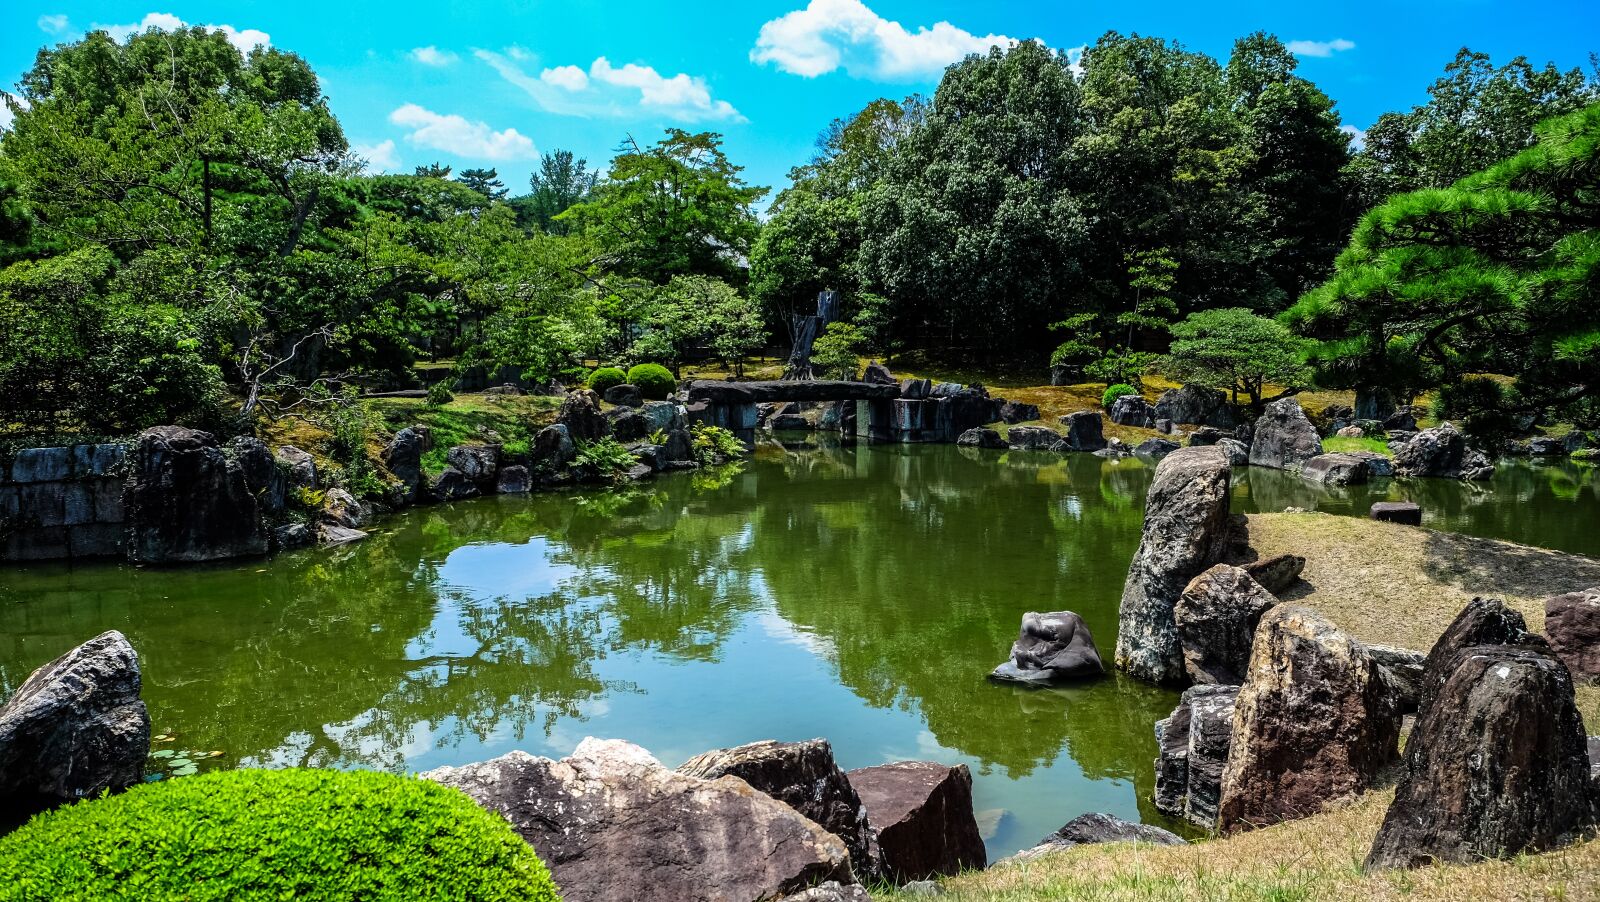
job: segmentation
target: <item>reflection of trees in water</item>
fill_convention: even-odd
[[[1502,459],[1492,480],[1476,484],[1438,478],[1378,480],[1369,485],[1343,488],[1322,487],[1293,473],[1257,468],[1235,471],[1234,508],[1247,512],[1276,512],[1290,506],[1365,517],[1373,502],[1388,500],[1415,500],[1424,509],[1425,525],[1436,529],[1509,541],[1600,557],[1600,534],[1593,525],[1600,522],[1600,474],[1593,465],[1567,461],[1538,462]]]
[[[988,683],[986,673],[1007,655],[1024,611],[1071,608],[1085,615],[1108,655],[1115,639],[1116,606],[1127,561],[1139,533],[1139,512],[1150,471],[1136,464],[1113,464],[1088,455],[1011,454],[1006,462],[964,456],[949,448],[907,447],[830,453],[822,462],[786,458],[780,466],[808,470],[793,492],[768,492],[765,476],[751,553],[784,617],[830,639],[841,680],[872,705],[918,710],[939,742],[1020,776],[1056,758],[1064,744],[1090,775],[1144,780],[1155,751],[1149,725],[1172,706],[1167,694],[1110,679],[1062,693],[1026,693]]]

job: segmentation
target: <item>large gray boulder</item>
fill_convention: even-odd
[[[1009,660],[995,668],[990,675],[993,679],[1037,685],[1085,679],[1104,674],[1104,667],[1089,629],[1080,616],[1070,610],[1043,614],[1030,612],[1024,615],[1019,637],[1013,644]]]
[[[1266,590],[1274,595],[1281,595],[1299,581],[1306,564],[1305,556],[1291,554],[1281,554],[1269,558],[1253,561],[1239,566]]]
[[[1588,681],[1600,679],[1600,586],[1551,597],[1545,601],[1545,621],[1544,632],[1554,653],[1565,663],[1575,680]]]
[[[124,487],[129,559],[137,563],[156,564],[205,561],[264,554],[269,550],[270,536],[255,496],[246,482],[244,470],[239,461],[225,454],[212,434],[177,426],[160,426],[145,430],[137,437],[133,471]]]
[[[405,501],[414,503],[424,500],[428,490],[428,481],[422,469],[422,457],[431,447],[431,429],[426,426],[415,425],[401,429],[395,433],[382,454],[383,464],[402,486],[402,493]]]
[[[531,456],[534,466],[546,475],[562,473],[575,458],[577,451],[575,444],[566,425],[558,423],[542,429],[535,437],[531,450]]]
[[[428,771],[420,776],[463,791],[484,807],[505,817],[548,865],[566,902],[609,902],[622,899],[683,900],[757,900],[785,896],[829,880],[854,883],[844,842],[798,812],[732,775],[706,780],[671,771],[637,746],[622,741],[585,739],[571,755],[557,762],[516,751],[489,761]]]
[[[1401,717],[1377,664],[1365,646],[1337,629],[1317,612],[1299,605],[1281,604],[1264,615],[1258,628],[1245,684],[1239,693],[1228,760],[1224,775],[1218,825],[1225,831],[1249,829],[1317,813],[1327,804],[1354,796],[1375,786],[1382,771],[1397,760]]]
[[[1563,844],[1592,822],[1587,741],[1574,700],[1574,687],[1564,664],[1540,648],[1495,645],[1461,648],[1439,671],[1447,674],[1428,707],[1421,711],[1406,744],[1407,769],[1368,856],[1368,868],[1406,868],[1445,862],[1465,863],[1543,851]]]
[[[459,471],[463,477],[474,484],[481,492],[492,491],[499,464],[500,446],[495,444],[485,445],[458,445],[447,450],[446,455],[447,466]]]
[[[866,807],[843,771],[836,764],[828,741],[820,738],[797,742],[763,741],[726,749],[713,750],[691,758],[677,769],[679,773],[709,781],[731,775],[794,809],[842,840],[849,851],[854,875],[860,880],[876,880],[880,867],[877,837],[868,822]]]
[[[1418,691],[1418,712],[1426,709],[1452,673],[1454,656],[1461,650],[1476,646],[1501,645],[1516,645],[1542,648],[1548,646],[1544,637],[1529,631],[1522,615],[1496,599],[1477,597],[1469,602],[1436,641],[1423,663],[1423,671]]]
[[[609,434],[607,419],[601,411],[599,397],[592,390],[578,389],[569,393],[563,402],[557,416],[557,423],[564,426],[573,441],[583,443],[595,441]]]
[[[1093,812],[1078,816],[1044,838],[1036,845],[997,862],[996,866],[1026,861],[1044,854],[1062,851],[1081,845],[1126,842],[1168,846],[1187,844],[1184,839],[1162,828],[1128,821],[1106,813]]]
[[[1040,426],[1013,426],[1008,432],[1009,447],[1015,450],[1025,450],[1046,451],[1051,450],[1062,443],[1062,436],[1053,429]]]
[[[1214,446],[1176,450],[1158,465],[1147,496],[1142,538],[1129,567],[1120,607],[1116,665],[1134,677],[1156,683],[1182,683],[1185,679],[1183,658],[1173,611],[1183,590],[1195,576],[1223,558],[1233,538],[1229,510],[1230,466],[1225,452]]]
[[[315,489],[318,481],[315,460],[309,453],[293,446],[281,446],[275,453],[276,464],[283,470],[286,493],[292,493],[300,489],[309,490]]]
[[[1465,437],[1451,424],[1447,422],[1436,427],[1419,432],[1407,441],[1394,447],[1394,470],[1400,476],[1452,478],[1469,481],[1487,480],[1493,476],[1495,468],[1492,462],[1481,452],[1469,446]]]
[[[1338,487],[1364,484],[1369,481],[1371,474],[1370,466],[1367,460],[1354,454],[1334,452],[1321,454],[1311,458],[1303,463],[1301,473],[1307,479],[1326,485]]]
[[[1113,403],[1107,414],[1111,421],[1120,425],[1147,428],[1153,427],[1156,418],[1153,406],[1141,394],[1119,396]]]
[[[1240,687],[1225,685],[1197,685],[1185,690],[1172,714],[1155,725],[1158,750],[1154,801],[1157,809],[1170,816],[1183,818],[1208,829],[1216,827],[1223,775],[1231,747],[1233,717]]]
[[[972,778],[966,765],[949,766],[926,761],[894,763],[850,771],[847,776],[866,806],[869,823],[877,831],[884,877],[900,884],[985,867],[987,856],[972,807]]]
[[[1107,447],[1107,442],[1103,434],[1101,414],[1087,410],[1081,410],[1061,417],[1060,421],[1065,428],[1064,440],[1068,450],[1084,452],[1098,451]]]
[[[624,383],[610,387],[605,392],[603,396],[604,401],[616,406],[636,408],[643,406],[643,397],[640,389],[636,386]]]
[[[1239,419],[1237,412],[1228,402],[1227,395],[1222,391],[1198,385],[1190,384],[1163,393],[1154,406],[1154,418],[1168,420],[1175,424],[1198,424],[1231,430],[1237,426]]]
[[[1297,399],[1289,397],[1270,403],[1254,426],[1249,461],[1251,465],[1280,469],[1296,469],[1323,452],[1320,436],[1316,428],[1305,415]]]
[[[286,502],[287,490],[285,475],[278,465],[273,454],[262,440],[249,436],[237,436],[229,441],[225,448],[225,453],[238,464],[243,474],[246,487],[256,498],[258,506],[263,514],[272,515],[282,512]]]
[[[1187,675],[1195,684],[1240,684],[1249,665],[1255,630],[1262,616],[1279,602],[1243,568],[1218,563],[1198,575],[1185,587],[1173,611]]]
[[[137,654],[120,631],[107,631],[34,671],[0,709],[0,809],[16,814],[95,796],[103,791],[125,789],[142,781],[150,740],[150,720],[140,695],[141,677]]]
[[[984,427],[975,427],[960,434],[956,442],[958,446],[994,449],[1004,449],[1008,447],[1006,440],[1000,437],[996,430]]]

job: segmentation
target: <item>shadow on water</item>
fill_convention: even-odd
[[[991,684],[984,675],[1005,657],[1024,611],[1070,609],[1082,614],[1108,658],[1115,643],[1117,605],[1152,471],[1139,461],[932,446],[844,447],[810,442],[764,443],[752,460],[721,471],[678,475],[646,487],[587,493],[496,498],[420,509],[395,517],[359,546],[292,553],[263,562],[151,571],[122,565],[36,566],[0,571],[0,690],[9,693],[38,665],[102,629],[122,629],[140,652],[154,725],[192,748],[223,749],[228,765],[360,767],[413,770],[492,757],[515,748],[561,756],[586,734],[631,738],[671,765],[709,747],[773,738],[828,737],[847,768],[912,757],[965,762],[974,768],[979,808],[1007,811],[989,845],[996,856],[1027,845],[1082,811],[1099,810],[1164,822],[1151,808],[1154,721],[1169,712],[1176,695],[1113,676],[1076,687],[1041,691]],[[1363,511],[1377,493],[1436,492],[1423,506],[1467,532],[1531,527],[1515,538],[1538,542],[1551,527],[1496,510],[1531,503],[1594,511],[1594,482],[1519,466],[1479,499],[1476,488],[1403,484],[1339,495],[1272,473],[1242,473],[1234,496],[1240,508],[1329,507]]]

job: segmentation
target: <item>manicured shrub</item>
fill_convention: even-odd
[[[1107,386],[1102,396],[1102,406],[1109,410],[1116,400],[1124,396],[1140,394],[1138,390],[1131,385],[1120,383]]]
[[[382,773],[300,769],[223,771],[140,785],[122,794],[85,801],[40,815],[0,841],[0,896],[8,900],[109,899],[202,902],[249,899],[446,900],[559,902],[553,880],[534,852],[501,818],[483,809],[456,790],[415,778]]]
[[[618,367],[599,367],[590,373],[586,383],[588,388],[602,395],[609,389],[617,385],[626,383],[628,379],[625,373]]]
[[[633,366],[627,373],[627,381],[638,387],[645,398],[653,400],[663,400],[669,396],[676,387],[676,381],[669,370],[659,364],[646,363]]]
[[[426,401],[429,406],[441,406],[451,403],[454,399],[454,395],[451,389],[451,380],[445,379],[433,383],[427,388]]]

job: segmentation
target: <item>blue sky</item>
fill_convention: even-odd
[[[996,40],[1037,38],[1057,48],[1079,47],[1111,29],[1176,39],[1188,47],[1224,59],[1234,38],[1259,29],[1276,33],[1300,53],[1301,71],[1337,101],[1345,123],[1362,130],[1382,112],[1416,104],[1456,50],[1465,44],[1503,61],[1521,53],[1535,62],[1587,67],[1588,52],[1600,49],[1600,0],[1550,0],[1539,5],[1501,0],[1346,0],[1342,2],[1099,2],[911,2],[907,0],[761,0],[683,5],[619,0],[579,0],[484,3],[198,2],[13,2],[0,9],[0,85],[8,89],[41,46],[78,38],[88,28],[183,22],[227,28],[240,45],[262,40],[304,56],[316,69],[349,138],[377,169],[403,171],[435,159],[458,167],[495,166],[514,193],[524,192],[538,153],[564,147],[602,165],[625,135],[649,142],[667,126],[721,131],[729,154],[753,183],[782,188],[789,168],[808,159],[816,134],[835,116],[848,115],[876,97],[932,91],[945,64]]]

